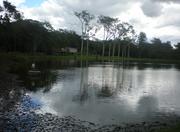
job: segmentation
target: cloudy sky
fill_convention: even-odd
[[[107,15],[113,17],[118,17],[120,20],[128,22],[133,25],[136,31],[138,32],[142,31],[146,33],[149,39],[154,37],[158,37],[165,41],[169,40],[175,43],[179,41],[180,43],[180,0],[8,0],[17,6],[19,10],[23,12],[25,18],[34,19],[44,21],[48,21],[52,24],[54,28],[58,29],[59,28],[65,28],[78,31],[78,22],[77,18],[73,14],[74,10],[75,11],[87,10],[93,14],[98,15],[102,14],[103,15]],[[0,0],[1,3],[4,0]]]

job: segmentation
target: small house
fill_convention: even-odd
[[[69,47],[67,47],[67,52],[72,53],[77,53],[79,51],[75,48]]]
[[[61,51],[65,53],[73,53],[73,54],[78,52],[79,51],[75,48],[69,47],[64,47],[66,48],[62,48]]]

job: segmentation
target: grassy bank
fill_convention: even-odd
[[[180,124],[177,125],[171,128],[165,129],[160,130],[159,132],[180,132]]]
[[[54,55],[36,54],[32,55],[34,54],[17,53],[0,53],[0,60],[12,61],[17,62],[22,62],[41,61],[53,61],[70,60],[79,60],[86,61],[84,60],[91,61],[120,61],[124,60],[140,62],[157,63],[180,63],[180,60],[172,60],[158,59],[140,58],[127,58],[117,57],[113,57],[103,56],[105,57],[92,55],[86,56],[82,56],[78,54],[72,54],[60,56],[61,55]]]

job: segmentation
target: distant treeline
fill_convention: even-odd
[[[30,20],[20,20],[13,22],[4,24],[0,24],[0,38],[1,42],[0,46],[2,51],[13,52],[21,52],[34,53],[38,52],[50,54],[61,49],[62,47],[66,47],[66,46],[78,48],[80,43],[80,36],[75,33],[76,32],[63,30],[55,31],[57,30],[52,30],[49,24],[47,23],[43,23],[38,21]]]
[[[28,19],[24,19],[20,12],[12,4],[7,1],[3,1],[3,5],[0,8],[0,52],[15,52],[36,53],[53,54],[61,50],[61,48],[70,47],[77,48],[80,53],[81,47],[81,36],[77,34],[73,31],[64,30],[62,29],[56,30],[47,22],[42,22]],[[98,55],[102,55],[102,44],[105,44],[104,51],[104,55],[110,55],[109,49],[113,50],[113,57],[118,55],[122,56],[126,54],[131,57],[148,58],[171,59],[180,59],[180,42],[173,48],[170,42],[162,42],[159,38],[155,38],[149,42],[148,41],[145,33],[141,32],[138,36],[135,42],[130,41],[130,39],[124,39],[122,40],[118,39],[100,40],[95,39],[93,40],[89,40],[88,45],[84,44],[83,52],[85,53],[87,49],[86,47],[88,46],[88,54]]]

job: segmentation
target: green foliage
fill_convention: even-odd
[[[139,36],[138,37],[138,44],[141,45],[146,44],[147,40],[147,37],[145,33],[144,32],[140,32]]]
[[[5,24],[9,23],[13,21],[21,20],[22,18],[22,16],[20,12],[16,10],[16,7],[9,2],[7,1],[3,1],[3,6],[0,6],[0,12],[2,12],[0,16],[0,22],[1,24]]]
[[[90,14],[87,10],[84,10],[80,12],[76,12],[74,13],[76,17],[77,16],[79,18],[82,23],[84,23],[84,26],[89,24],[89,23],[93,18],[94,20],[94,15]]]
[[[79,46],[80,38],[75,32],[63,30],[56,31],[51,28],[51,26],[47,26],[47,23],[31,20],[22,20],[20,21],[12,22],[8,24],[8,26],[1,24],[0,25],[0,33],[1,45],[0,43],[1,50],[9,52],[15,51],[16,52],[24,52],[31,53],[40,52],[50,54],[59,50],[63,47],[71,46],[72,47],[78,48]]]
[[[174,52],[174,58],[179,59],[180,59],[180,44],[179,42],[176,46],[175,44],[175,48],[176,48]]]
[[[162,44],[161,40],[158,38],[154,38],[151,40],[152,44],[154,44],[158,45]]]
[[[158,132],[180,132],[180,124],[177,125],[173,127],[159,130]]]

